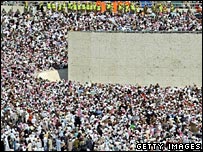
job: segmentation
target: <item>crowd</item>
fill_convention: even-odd
[[[67,35],[69,30],[82,31],[193,31],[202,31],[202,23],[190,12],[161,14],[153,17],[141,14],[137,15],[131,14],[114,15],[110,14],[100,15],[93,12],[85,13],[61,13],[48,11],[43,13],[39,11],[34,15],[11,12],[7,13],[3,11],[1,15],[1,24],[2,28],[1,43],[1,143],[6,151],[13,149],[15,151],[78,151],[82,150],[86,151],[129,150],[134,150],[137,143],[202,143],[202,89],[195,86],[186,86],[182,88],[174,87],[170,87],[163,88],[157,84],[148,86],[111,84],[89,83],[81,84],[78,82],[63,80],[56,82],[52,82],[35,77],[35,73],[52,67],[57,68],[65,68],[68,64],[68,48]]]

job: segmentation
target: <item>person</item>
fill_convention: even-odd
[[[48,1],[47,4],[47,10],[51,10],[51,2]]]
[[[97,6],[96,2],[93,2],[93,9],[96,14],[97,11]]]
[[[60,1],[58,5],[57,11],[61,12],[62,10],[62,5]]]
[[[89,13],[90,9],[90,2],[86,2],[86,12]]]
[[[163,4],[161,2],[159,5],[159,13],[163,13]]]
[[[155,13],[156,13],[156,5],[153,3],[151,7],[152,12]]]
[[[130,6],[130,11],[133,15],[135,12],[135,7],[134,3],[131,3]]]
[[[57,151],[61,151],[61,144],[62,142],[59,136],[58,138],[57,136],[56,141],[56,149]]]
[[[1,139],[1,151],[5,151],[5,145],[3,139]]]
[[[32,144],[30,139],[28,142],[28,144],[26,148],[27,151],[32,151]]]
[[[75,13],[77,10],[77,6],[76,2],[73,2],[72,9]]]
[[[70,0],[68,3],[68,12],[71,12],[72,10],[72,6],[73,4]]]
[[[148,7],[149,6],[145,5],[143,10],[144,14],[147,14],[148,12]]]
[[[8,151],[15,147],[12,139],[16,138],[16,149],[26,151],[26,143],[31,139],[34,150],[38,150],[42,151],[46,149],[47,137],[51,142],[50,150],[55,150],[57,143],[55,139],[60,139],[62,144],[66,135],[68,135],[68,150],[72,150],[75,139],[78,139],[81,146],[88,142],[82,137],[90,136],[89,148],[93,147],[93,150],[134,150],[135,145],[133,143],[153,142],[160,143],[164,142],[187,143],[189,142],[202,143],[202,111],[201,107],[202,99],[202,87],[193,86],[175,87],[170,86],[164,87],[157,84],[147,86],[133,85],[89,83],[81,83],[68,80],[62,80],[54,82],[37,77],[38,72],[46,70],[52,70],[54,65],[58,69],[68,66],[68,39],[65,38],[71,29],[82,31],[113,30],[122,31],[126,25],[133,23],[136,27],[132,32],[145,30],[154,31],[169,31],[173,32],[180,29],[183,31],[202,31],[201,22],[194,15],[194,13],[189,14],[180,12],[179,16],[164,13],[161,17],[158,13],[153,17],[147,15],[143,16],[126,13],[118,14],[105,13],[101,16],[93,11],[88,13],[73,13],[73,10],[66,13],[49,11],[43,15],[41,11],[37,11],[33,16],[33,20],[28,19],[29,14],[20,13],[16,20],[12,20],[15,14],[13,13],[2,12],[2,32],[4,35],[1,42],[2,47],[1,56],[2,61],[1,66],[2,85],[1,104],[1,136],[4,141],[5,145],[4,149]],[[114,25],[110,19],[114,19],[118,25]],[[159,24],[163,24],[163,29],[159,28]],[[50,136],[46,137],[48,131]]]
[[[96,3],[97,7],[96,6],[96,11],[99,12],[101,11],[101,1],[97,1]]]
[[[67,2],[63,1],[62,6],[62,12],[65,13],[66,11],[66,3]]]
[[[77,2],[77,8],[78,12],[80,12],[82,7],[81,3],[79,2]]]
[[[93,151],[94,149],[94,143],[91,137],[92,136],[88,136],[87,140],[86,141],[87,149],[89,149],[89,151]]]
[[[41,10],[41,12],[44,12],[44,3],[41,1],[40,0],[39,6],[39,10]]]
[[[163,8],[163,12],[165,15],[168,11],[166,5],[164,3]]]
[[[28,6],[28,1],[25,1],[24,8],[24,12],[27,13],[29,9]]]
[[[170,7],[170,12],[174,12],[175,8],[173,4],[171,2]]]
[[[67,144],[68,148],[68,151],[72,151],[73,149],[73,144],[74,140],[72,139],[70,135],[69,134],[68,146]]]
[[[86,10],[86,6],[84,2],[83,1],[81,8],[82,6],[82,12],[85,12]]]
[[[90,11],[91,13],[93,10],[93,4],[94,3],[90,2],[89,3],[90,7],[89,5]]]
[[[51,7],[52,7],[52,11],[55,12],[56,10],[56,6],[55,2],[52,2]]]
[[[97,127],[97,132],[98,132],[101,137],[103,133],[102,128],[102,124],[101,126],[100,121]]]
[[[4,146],[5,151],[9,151],[10,149],[9,143],[8,136],[5,136],[4,138],[4,142],[5,148]]]
[[[118,12],[121,13],[122,13],[123,7],[123,2],[122,1],[118,1]]]
[[[48,148],[47,146],[48,150],[48,151],[52,151],[53,149],[52,138],[49,137],[48,140]]]
[[[107,11],[110,12],[111,12],[112,6],[110,2],[108,2],[106,6],[107,6]]]
[[[125,13],[129,13],[130,9],[130,3],[131,2],[127,1],[125,3]]]
[[[77,138],[75,139],[74,140],[72,150],[73,151],[78,151],[79,145],[79,139]]]
[[[81,120],[79,116],[75,116],[75,124],[74,122],[76,128],[78,125],[80,128],[81,123]]]

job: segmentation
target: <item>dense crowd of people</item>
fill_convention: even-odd
[[[94,12],[84,13],[61,13],[48,11],[44,13],[39,11],[33,16],[29,14],[21,14],[18,12],[11,12],[7,13],[3,11],[1,15],[1,24],[2,28],[1,43],[1,143],[6,151],[13,149],[15,151],[78,151],[82,150],[86,151],[129,150],[134,150],[137,143],[202,143],[202,89],[195,86],[186,86],[182,88],[168,86],[164,88],[156,84],[148,86],[112,84],[88,83],[82,84],[78,82],[63,80],[56,82],[52,82],[35,77],[35,73],[40,71],[49,69],[53,67],[57,69],[67,67],[68,63],[68,46],[67,35],[69,30],[80,31],[186,31],[202,31],[202,23],[190,12],[161,14],[154,16],[145,15],[141,13],[137,15],[133,14],[123,14],[117,15],[109,14],[101,15]]]

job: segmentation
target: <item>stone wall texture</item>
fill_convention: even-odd
[[[93,32],[69,32],[68,36],[69,48],[69,61],[68,76],[69,80],[78,81],[82,83],[86,82],[109,83],[132,84],[147,85],[159,83],[162,86],[173,86],[182,87],[195,84],[198,86],[202,86],[202,34],[184,33],[115,33]]]

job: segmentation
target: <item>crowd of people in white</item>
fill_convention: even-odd
[[[78,13],[38,12],[33,16],[29,14],[22,14],[14,12],[7,13],[3,11],[1,15],[1,24],[2,28],[1,43],[1,143],[6,151],[12,150],[17,151],[78,151],[82,150],[86,151],[95,150],[93,151],[120,150],[134,150],[137,143],[202,143],[202,89],[194,85],[181,88],[168,86],[164,88],[156,84],[148,86],[112,84],[88,83],[82,84],[78,82],[63,80],[56,82],[52,82],[35,77],[35,72],[52,68],[66,68],[68,64],[68,46],[67,35],[69,30],[82,31],[129,31],[133,32],[138,31],[202,31],[202,23],[193,14],[188,12],[178,13],[171,13],[153,16],[127,14],[117,15],[108,14],[104,15],[95,14],[94,12],[78,14]]]

